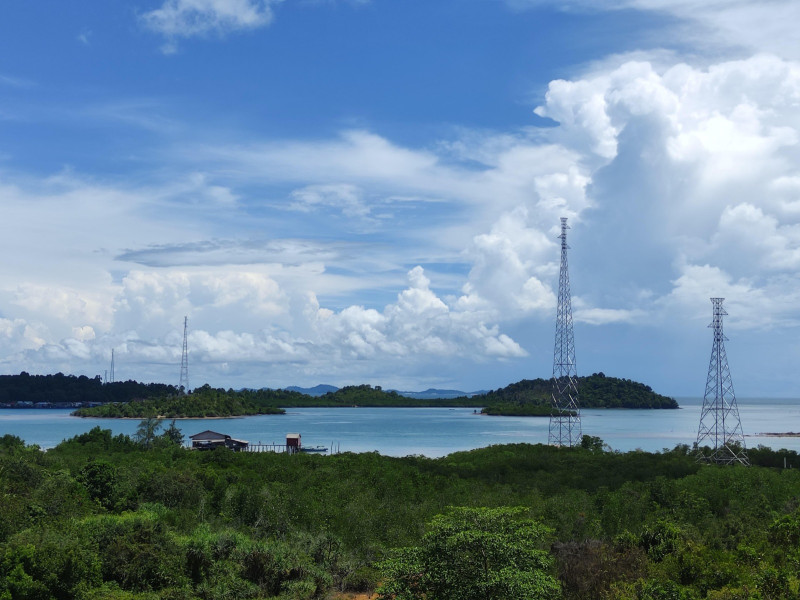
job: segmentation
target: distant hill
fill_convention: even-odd
[[[295,386],[291,386],[284,388],[287,391],[292,391],[314,397],[318,397],[330,392],[336,392],[339,388],[335,386],[323,384],[319,384],[311,388],[306,388]]]
[[[486,393],[486,390],[470,392],[466,392],[459,390],[429,388],[429,389],[417,392],[412,391],[386,390],[387,393],[392,392],[404,397],[421,400],[451,399],[464,397],[469,398],[478,395]],[[341,389],[333,385],[320,384],[310,388],[306,388],[297,386],[291,386],[284,388],[288,391],[295,391],[313,397],[319,397],[329,393],[337,392]]]

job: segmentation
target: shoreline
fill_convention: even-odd
[[[250,414],[244,415],[224,416],[202,417],[168,417],[164,416],[148,417],[117,417],[85,416],[69,414],[69,416],[82,419],[96,419],[131,420],[136,420],[140,421],[150,418],[154,418],[158,420],[199,420],[234,419],[255,416],[262,416],[259,414]]]

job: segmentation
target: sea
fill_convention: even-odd
[[[523,443],[547,443],[549,419],[539,417],[504,417],[480,415],[471,408],[301,408],[287,409],[286,415],[266,415],[220,419],[185,419],[176,421],[185,438],[208,429],[256,444],[285,444],[286,433],[300,433],[303,447],[324,447],[329,452],[375,452],[390,456],[423,455],[429,457],[441,457],[452,453],[500,444]],[[696,440],[702,403],[702,398],[677,398],[681,408],[674,410],[587,409],[581,411],[582,433],[598,437],[613,450],[622,451],[642,450],[651,452],[674,448],[678,444],[691,444]],[[99,426],[116,434],[134,435],[139,422],[134,420],[80,418],[71,416],[68,409],[0,409],[0,435],[13,434],[43,449],[52,448],[62,441]],[[763,434],[800,432],[800,399],[737,399],[746,447],[762,446],[800,451],[800,436],[769,436]]]

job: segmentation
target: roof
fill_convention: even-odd
[[[286,438],[289,439],[299,439],[301,438],[301,434],[299,433],[287,433]]]
[[[195,441],[218,440],[223,440],[230,439],[230,436],[225,434],[220,433],[208,430],[189,436],[191,440]]]

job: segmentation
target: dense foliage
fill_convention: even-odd
[[[387,580],[378,589],[378,600],[546,600],[559,597],[559,583],[551,574],[552,558],[542,545],[550,531],[532,518],[522,518],[528,511],[523,507],[477,508],[466,507],[455,507],[434,518],[422,540],[422,546],[395,550],[381,566]]]
[[[52,375],[30,375],[23,371],[20,375],[0,375],[0,404],[9,404],[18,402],[64,404],[112,402],[126,402],[136,399],[176,394],[178,390],[174,386],[155,383],[146,384],[133,381],[103,383],[100,377],[90,378],[83,376],[66,375],[59,373]]]
[[[121,418],[194,418],[265,414],[282,414],[286,412],[277,405],[301,394],[279,390],[245,390],[237,391],[212,388],[207,384],[189,393],[157,398],[153,398],[127,403],[118,403],[79,409],[72,413],[77,416],[88,417]]]
[[[550,598],[628,600],[797,598],[800,558],[800,458],[795,452],[750,449],[751,468],[700,466],[686,445],[657,454],[604,452],[602,440],[588,438],[581,448],[567,449],[525,444],[498,446],[432,459],[420,457],[391,458],[372,453],[329,456],[237,453],[222,449],[202,453],[178,447],[174,427],[162,432],[143,422],[135,439],[96,428],[44,452],[9,435],[0,438],[0,598],[186,598],[325,598],[338,591],[367,591],[399,584],[421,561],[436,590],[427,599],[454,597],[442,586],[464,584],[454,594],[519,580],[520,586],[539,581]],[[504,575],[497,561],[486,562],[485,574],[460,575],[483,542],[530,554],[531,561]],[[502,534],[516,526],[532,528],[530,540]],[[409,570],[396,562],[406,556]],[[502,507],[516,507],[507,518]]]
[[[498,403],[487,406],[482,409],[481,413],[492,416],[519,416],[550,417],[552,410],[550,404],[517,403],[509,402]]]
[[[317,396],[311,396],[297,391],[265,389],[226,390],[212,388],[207,384],[186,394],[171,385],[138,383],[134,381],[103,383],[99,376],[93,379],[62,374],[33,376],[24,372],[19,375],[0,376],[0,404],[10,405],[17,402],[60,404],[104,404],[78,410],[74,414],[81,416],[121,418],[145,418],[159,416],[170,418],[215,417],[281,413],[283,407],[371,407],[394,406],[414,407],[431,406],[466,407],[485,407],[483,413],[497,415],[546,416],[549,412],[551,381],[542,379],[523,380],[500,389],[469,397],[430,399],[417,399],[404,396],[395,391],[385,391],[379,386],[361,385],[349,386]],[[580,405],[584,407],[661,408],[677,408],[674,399],[656,394],[649,386],[628,380],[608,377],[600,373],[578,379]]]
[[[320,406],[368,406],[372,407],[389,406],[419,407],[428,406],[482,406],[481,402],[472,402],[469,398],[465,403],[461,397],[456,401],[449,399],[415,399],[404,396],[395,391],[384,391],[380,386],[359,385],[355,386],[347,386],[333,392],[329,392],[316,398]]]
[[[341,407],[364,406],[376,407],[395,406],[464,406],[464,403],[450,400],[417,400],[404,397],[393,391],[385,391],[380,388],[367,385],[350,386],[316,397],[294,391],[265,389],[253,390],[226,390],[212,388],[206,384],[188,394],[146,399],[128,404],[115,404],[76,410],[73,415],[85,417],[128,418],[143,418],[161,416],[168,418],[197,417],[219,417],[264,414],[280,414],[284,412],[283,407]],[[482,406],[479,402],[468,406]]]
[[[583,408],[678,408],[678,404],[674,399],[656,393],[647,385],[626,379],[609,377],[601,372],[589,376],[577,378],[579,405]],[[538,378],[533,380],[523,380],[505,387],[472,397],[469,401],[477,401],[486,406],[494,409],[490,414],[524,415],[528,406],[549,406],[551,401],[552,381]]]

